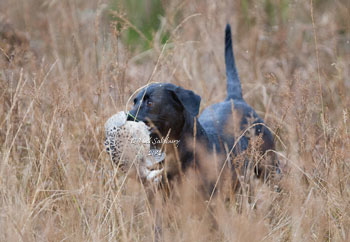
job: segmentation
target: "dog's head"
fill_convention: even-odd
[[[166,83],[162,84],[151,84],[142,89],[136,96],[134,99],[134,105],[128,116],[128,120],[142,121],[151,127],[152,123],[164,138],[170,130],[170,138],[176,138],[180,134],[186,121],[190,117],[194,117],[198,115],[201,98],[193,92],[172,84]]]

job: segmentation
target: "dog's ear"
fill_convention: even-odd
[[[181,87],[174,87],[169,90],[172,91],[172,92],[178,100],[181,103],[185,110],[193,116],[197,116],[199,112],[199,110],[201,98],[200,96],[196,94],[192,91],[184,89]]]

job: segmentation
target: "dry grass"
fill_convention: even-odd
[[[155,218],[142,186],[135,180],[118,177],[103,148],[103,124],[109,116],[123,109],[130,94],[148,81],[170,82],[194,90],[202,96],[202,108],[223,99],[226,93],[224,61],[224,28],[227,21],[233,25],[235,51],[246,101],[253,106],[282,140],[277,144],[285,175],[281,182],[282,192],[278,193],[263,184],[246,184],[251,192],[236,194],[234,202],[226,203],[218,195],[208,207],[199,199],[190,176],[184,179],[184,185],[175,188],[174,195],[165,203],[157,202],[163,214],[162,229],[166,241],[350,241],[350,127],[349,123],[350,85],[350,6],[347,0],[315,1],[312,12],[310,1],[268,1],[277,5],[283,2],[289,2],[287,14],[275,15],[274,25],[269,24],[263,1],[238,1],[234,4],[229,1],[168,1],[164,23],[153,39],[153,49],[137,55],[130,53],[120,40],[120,33],[107,23],[105,1],[79,0],[71,1],[1,0],[0,5],[0,17],[7,20],[19,37],[30,41],[16,42],[15,48],[0,34],[0,189],[0,241],[153,241]],[[160,31],[168,30],[172,35],[165,49],[160,44]],[[9,51],[14,54],[8,63],[8,55]],[[181,11],[180,26],[177,11]]]

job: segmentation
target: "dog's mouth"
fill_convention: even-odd
[[[154,137],[157,136],[158,138],[158,133],[159,133],[158,129],[154,126],[148,126],[149,128],[149,130],[151,138],[154,136]]]
[[[150,122],[148,118],[144,119],[135,117],[134,115],[129,112],[127,114],[127,121],[141,122],[145,123],[149,130],[149,131],[153,131],[155,130],[154,127],[155,127],[152,122]]]
[[[160,135],[160,133],[159,129],[158,129],[156,124],[154,122],[147,120],[142,121],[144,120],[141,121],[144,122],[148,128],[148,129],[150,133],[151,138],[157,136],[158,139]]]
[[[136,117],[129,112],[128,112],[127,116],[127,120],[130,121],[139,122],[143,122],[147,127],[150,134],[151,148],[152,149],[160,149],[160,148],[159,144],[156,144],[155,140],[160,140],[160,136],[161,138],[162,136],[156,123],[148,118],[142,118]]]
[[[151,126],[149,121],[145,120],[139,120],[145,123],[148,128],[148,130],[151,130],[152,128],[152,126]]]

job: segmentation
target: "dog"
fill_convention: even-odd
[[[275,150],[274,138],[270,131],[252,107],[247,104],[243,97],[240,79],[236,67],[231,38],[231,26],[227,24],[225,32],[225,59],[227,82],[227,96],[225,100],[207,107],[198,118],[201,97],[190,90],[168,83],[151,84],[142,89],[134,98],[134,105],[128,115],[128,120],[141,121],[152,127],[151,140],[178,140],[178,146],[166,145],[166,157],[175,160],[167,170],[166,179],[171,180],[178,175],[185,172],[191,167],[201,171],[204,166],[208,169],[208,164],[204,165],[200,155],[196,155],[196,145],[201,146],[210,153],[220,154],[219,164],[209,164],[209,165],[223,167],[227,154],[231,153],[233,158],[243,153],[248,149],[252,138],[247,133],[253,133],[253,136],[260,137],[261,141],[258,149],[261,155],[268,157],[267,162],[263,163],[253,164],[256,176],[261,177],[265,180],[274,172],[279,172],[277,157],[269,150]],[[215,179],[208,180],[203,178],[205,185],[210,194],[214,190]],[[245,169],[251,166],[248,158],[243,158],[241,166]],[[248,128],[250,132],[243,132]]]

